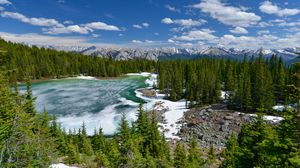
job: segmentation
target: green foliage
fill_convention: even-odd
[[[179,143],[177,143],[175,151],[174,162],[174,167],[179,168],[183,168],[187,167],[188,163],[188,160],[185,148],[184,148],[183,144]]]
[[[111,58],[104,58],[82,55],[77,53],[63,52],[11,43],[0,40],[0,45],[6,52],[0,52],[0,167],[46,167],[50,164],[59,160],[69,164],[78,164],[84,167],[170,167],[195,168],[214,164],[216,157],[215,151],[213,146],[209,149],[207,162],[203,159],[195,139],[191,141],[187,150],[183,144],[177,143],[173,156],[168,143],[158,128],[157,118],[155,113],[144,111],[142,105],[139,106],[137,120],[130,125],[123,114],[116,134],[112,137],[106,138],[101,128],[92,135],[87,134],[86,126],[83,122],[81,129],[66,132],[56,120],[56,116],[49,116],[46,111],[42,113],[37,113],[34,107],[35,99],[32,94],[30,79],[57,78],[82,74],[101,77],[109,77],[118,76],[129,72],[152,71],[156,68],[159,75],[158,88],[165,93],[167,98],[174,100],[187,99],[187,107],[221,102],[220,95],[222,89],[228,92],[226,100],[230,108],[248,111],[254,110],[264,112],[269,111],[275,103],[300,103],[299,91],[300,83],[300,62],[290,67],[285,67],[283,61],[274,56],[267,60],[263,59],[262,53],[258,59],[247,60],[246,55],[244,61],[236,61],[211,58],[207,58],[189,61],[162,61],[158,62],[143,60],[116,61]],[[261,115],[253,124],[244,125],[238,137],[231,135],[224,153],[225,160],[220,167],[238,167],[242,168],[253,167],[300,167],[299,140],[299,108],[297,113],[293,111],[287,111],[283,113],[284,120],[278,125],[266,124]],[[27,80],[27,92],[23,95],[19,94],[17,82]]]
[[[1,70],[0,72],[0,110],[1,114],[0,119],[0,148],[1,152],[0,157],[0,167],[40,167],[51,164],[56,157],[56,145],[54,139],[51,135],[50,128],[50,117],[46,112],[44,113],[36,114],[34,108],[29,108],[33,102],[32,98],[28,96],[28,91],[26,97],[22,97],[12,92],[4,74]]]
[[[284,112],[284,120],[278,125],[271,125],[265,122],[262,118],[262,116],[258,117],[257,121],[252,124],[247,124],[243,126],[240,134],[239,135],[238,140],[233,134],[229,139],[227,143],[227,147],[224,152],[225,156],[225,159],[220,167],[244,168],[261,167],[299,167],[300,156],[298,146],[298,138],[299,126],[298,128],[299,119],[296,115],[295,111],[288,110]]]
[[[56,51],[56,50],[41,48],[34,47],[29,47],[25,45],[17,44],[5,41],[0,39],[0,44],[1,48],[7,52],[0,53],[1,58],[0,66],[5,66],[7,70],[11,70],[9,77],[10,81],[15,80],[20,81],[24,81],[28,76],[32,79],[51,78],[59,78],[78,75],[81,74],[100,77],[116,77],[126,73],[133,72],[142,72],[146,71],[151,72],[155,69],[155,62],[147,60],[136,60],[120,61],[116,61],[110,58],[104,58],[93,56],[88,56],[73,52]]]
[[[292,99],[286,90],[289,89],[289,92],[293,92],[293,88],[289,88],[288,86],[293,84],[293,75],[292,74],[296,69],[297,64],[289,67],[285,66],[283,60],[273,56],[269,59],[265,59],[261,53],[259,57],[248,60],[247,56],[245,56],[243,61],[236,61],[212,58],[205,58],[194,60],[158,61],[158,88],[165,93],[167,98],[171,100],[179,100],[184,98],[188,102],[185,106],[190,107],[221,102],[221,90],[226,91],[225,100],[229,108],[247,111],[256,111],[262,108],[264,112],[272,112],[272,107],[275,103],[286,104],[292,103],[296,99]],[[295,96],[294,92],[290,94]]]
[[[203,166],[205,163],[204,158],[203,160],[202,155],[199,148],[198,147],[198,143],[197,145],[196,139],[193,138],[190,143],[189,146],[188,164],[188,167],[191,168],[196,168],[203,167]]]

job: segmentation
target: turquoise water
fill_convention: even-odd
[[[67,129],[79,128],[83,121],[85,123],[90,134],[91,134],[95,128],[103,127],[105,134],[111,134],[115,131],[121,115],[124,112],[129,120],[135,119],[135,115],[138,104],[141,100],[135,96],[135,89],[146,87],[145,81],[146,77],[138,76],[127,76],[129,77],[115,79],[101,80],[66,79],[52,80],[34,83],[32,85],[33,95],[37,97],[35,105],[38,112],[42,112],[44,109],[51,114],[56,114],[63,127]],[[23,93],[26,89],[26,86],[22,85],[21,84],[20,89]]]

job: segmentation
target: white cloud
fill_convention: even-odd
[[[150,40],[145,40],[145,43],[154,43],[154,41]]]
[[[170,18],[165,18],[161,20],[161,23],[168,24],[175,24],[186,27],[199,26],[205,23],[207,23],[207,21],[203,19],[196,20],[190,19],[177,19],[173,20]]]
[[[0,4],[3,5],[11,5],[12,3],[10,1],[6,0],[0,0]]]
[[[0,6],[0,11],[4,11],[5,9],[5,8]]]
[[[219,21],[224,24],[233,26],[237,27],[238,26],[242,27],[246,27],[257,24],[257,22],[261,20],[261,17],[255,14],[256,13],[248,12],[244,11],[244,8],[231,6],[222,2],[220,1],[222,0],[203,0],[198,4],[192,5],[191,7],[198,9],[200,9],[202,12],[207,13],[213,18],[218,20]]]
[[[66,24],[74,24],[73,21],[69,20],[67,20],[62,23]]]
[[[145,22],[143,23],[140,25],[141,24],[136,24],[132,25],[133,27],[139,29],[147,28],[151,25],[149,23]]]
[[[174,23],[172,19],[168,18],[165,18],[161,20],[161,23],[168,24],[173,24]]]
[[[149,23],[145,22],[141,24],[143,25],[141,26],[148,27],[151,25]]]
[[[194,30],[187,32],[183,33],[180,37],[174,36],[171,40],[188,41],[206,41],[215,39],[218,38],[211,33],[215,32],[209,29],[204,29],[200,30]]]
[[[8,18],[15,19],[24,23],[30,24],[35,26],[50,27],[48,28],[42,28],[42,31],[48,34],[68,34],[72,33],[87,34],[96,30],[116,31],[120,31],[120,30],[117,26],[111,25],[101,22],[93,22],[85,24],[77,25],[70,25],[66,26],[58,22],[57,20],[40,17],[40,18],[33,17],[31,18],[24,15],[20,13],[14,12],[9,12],[5,11],[1,13],[0,12],[0,16],[3,17]],[[65,21],[64,24],[70,24],[73,22],[71,21]]]
[[[91,29],[100,30],[115,31],[120,31],[120,30],[117,26],[111,25],[105,24],[107,23],[99,22],[92,22],[90,23],[82,25],[85,26]]]
[[[96,38],[101,36],[98,34],[92,34],[92,37]]]
[[[219,39],[218,43],[221,45],[228,47],[242,48],[253,49],[257,49],[262,47],[267,48],[280,48],[283,46],[277,46],[276,44],[279,38],[275,36],[271,35],[265,35],[267,34],[260,36],[241,36],[225,35]]]
[[[142,41],[138,40],[132,40],[132,43],[137,43],[139,44],[144,43]]]
[[[137,40],[133,40],[130,42],[138,44],[151,44],[156,43],[154,41],[150,40],[143,40],[145,41]]]
[[[140,29],[144,28],[140,25],[136,24],[132,26],[135,28]]]
[[[286,31],[293,32],[300,32],[300,28],[298,27],[292,27],[285,30],[288,30]]]
[[[160,34],[157,32],[155,32],[154,35],[158,36]]]
[[[300,19],[299,21],[291,22],[282,22],[278,24],[278,26],[287,27],[289,27],[300,26]]]
[[[238,34],[247,34],[248,32],[245,28],[241,27],[235,27],[235,28],[230,30],[231,33]]]
[[[258,31],[257,34],[259,35],[266,34],[270,34],[270,31],[268,30],[260,30],[262,31]]]
[[[168,39],[168,42],[172,43],[176,42],[174,40],[170,39]]]
[[[8,12],[6,11],[1,13],[1,16],[7,18],[15,19],[20,21],[26,23],[37,26],[43,26],[47,27],[56,26],[64,26],[57,21],[58,20],[53,19],[49,19],[41,17],[39,18],[32,17],[32,18],[27,17],[22,14],[15,12]]]
[[[295,9],[297,8],[293,9],[283,8],[283,9],[279,7],[275,4],[274,4],[270,1],[265,1],[263,2],[262,2],[259,8],[261,12],[269,14],[274,14],[281,17],[286,16],[290,16],[295,15],[300,13],[300,9]]]
[[[101,43],[103,44],[97,43],[98,44],[92,43],[90,43],[87,38],[81,37],[73,37],[75,36],[63,37],[53,36],[45,35],[41,35],[33,33],[23,34],[15,34],[3,32],[0,32],[0,34],[1,38],[2,38],[9,41],[20,43],[24,43],[34,45],[45,46],[49,45],[54,46],[89,46],[93,45],[104,46],[116,46],[112,44],[107,44]]]
[[[55,27],[47,28],[43,28],[42,30],[47,34],[68,34],[72,33],[87,34],[90,32],[93,32],[93,30],[87,27],[82,27],[78,25],[70,25],[68,26]]]
[[[89,23],[80,25],[75,25],[63,26],[65,25],[60,26],[56,26],[48,28],[43,28],[42,30],[47,34],[68,34],[72,33],[87,34],[91,32],[94,32],[94,30],[98,30],[115,31],[120,31],[120,29],[118,27],[101,22],[93,22]]]
[[[180,9],[176,9],[176,8],[168,4],[166,4],[165,7],[166,8],[170,11],[175,12],[181,13],[179,12],[181,12]]]
[[[259,22],[258,25],[260,27],[265,27],[272,26],[274,25],[270,22],[261,21],[263,22]]]

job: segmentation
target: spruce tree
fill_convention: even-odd
[[[186,168],[188,164],[187,156],[185,148],[183,144],[179,143],[177,143],[175,150],[174,163],[174,167],[179,168]]]
[[[188,160],[188,166],[186,167],[192,168],[196,168],[203,167],[203,166],[205,163],[204,158],[203,160],[202,155],[199,148],[198,149],[198,145],[195,138],[194,138],[190,141],[189,148],[188,153],[189,151]]]

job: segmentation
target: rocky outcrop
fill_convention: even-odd
[[[139,89],[141,90],[137,90],[142,93],[143,96],[151,98],[156,97],[156,91],[153,89]]]
[[[226,109],[226,105],[217,104],[215,105],[211,105],[197,109],[198,108],[192,109],[185,113],[184,117],[181,122],[182,126],[179,135],[184,142],[189,142],[193,138],[197,139],[201,147],[208,147],[212,145],[218,148],[222,148],[226,146],[227,139],[232,133],[239,134],[240,130],[243,123],[249,123],[254,121],[255,117],[250,115]]]

